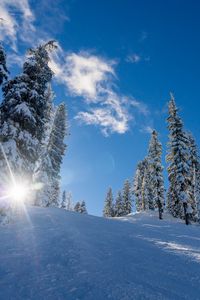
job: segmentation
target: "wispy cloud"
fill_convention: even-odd
[[[141,61],[141,56],[138,54],[134,53],[132,54],[131,54],[126,57],[126,61],[130,63],[137,63]]]
[[[147,126],[143,126],[140,130],[140,132],[145,133],[151,134],[153,130],[153,128],[149,125],[145,125]]]
[[[119,93],[116,84],[117,77],[115,73],[115,61],[106,59],[87,52],[71,53],[65,54],[60,45],[58,48],[58,52],[53,54],[50,66],[54,72],[58,82],[62,83],[66,86],[68,93],[74,96],[78,96],[83,98],[86,105],[86,110],[78,112],[75,118],[76,119],[85,124],[99,126],[103,134],[107,136],[111,133],[117,133],[122,134],[128,131],[130,127],[130,120],[134,120],[134,110],[145,116],[149,113],[146,105],[136,100],[132,96],[128,97]]]
[[[28,0],[1,0],[0,3],[0,40],[5,40],[9,42],[12,46],[12,48],[16,50],[17,46],[16,46],[18,38],[24,40],[29,39],[31,33],[35,31],[35,28],[33,24],[35,17],[29,5]]]
[[[128,131],[129,127],[129,121],[131,118],[127,106],[124,105],[121,97],[116,93],[110,90],[107,90],[107,94],[105,94],[105,98],[101,98],[101,102],[100,102],[98,107],[94,107],[96,108],[90,107],[88,112],[79,112],[75,118],[89,125],[97,125],[101,127],[101,130],[104,135],[107,136],[111,133],[123,134]]]
[[[17,53],[18,46],[21,42],[31,47],[36,44],[52,39],[52,36],[60,31],[64,23],[70,19],[66,14],[66,10],[68,11],[66,3],[60,3],[61,1],[57,0],[53,2],[42,0],[34,3],[34,10],[30,0],[0,0],[0,40],[11,45],[12,49]],[[37,18],[37,24],[35,21]]]
[[[138,109],[139,112],[146,116],[150,114],[150,112],[146,104],[143,103],[135,99],[131,99],[130,101],[130,105]]]

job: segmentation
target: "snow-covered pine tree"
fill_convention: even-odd
[[[65,209],[69,211],[73,211],[74,209],[72,201],[72,193],[70,192],[66,193],[66,192],[64,189],[62,196],[61,208]]]
[[[142,166],[143,170],[142,177],[141,196],[142,202],[142,211],[149,210],[149,204],[149,202],[151,206],[150,207],[152,207],[152,192],[150,184],[150,174],[149,169],[148,158],[145,158],[142,162]]]
[[[115,210],[114,208],[115,216],[118,217],[122,216],[124,215],[124,211],[123,200],[121,191],[118,191],[115,203]]]
[[[59,202],[59,190],[60,170],[62,162],[66,147],[64,140],[66,135],[67,127],[67,116],[65,104],[61,103],[57,108],[53,118],[52,126],[48,140],[48,144],[45,145],[45,149],[42,154],[38,162],[38,166],[35,172],[35,181],[42,182],[43,188],[37,193],[36,198],[35,204],[41,206],[57,206]],[[55,198],[57,194],[57,199]]]
[[[0,43],[0,85],[2,85],[2,83],[8,79],[8,74],[9,74],[6,63],[6,53],[3,46],[1,42]]]
[[[188,138],[186,134],[183,129],[183,123],[181,119],[178,114],[178,110],[176,106],[175,99],[171,93],[171,98],[169,102],[169,117],[167,118],[169,133],[170,131],[169,138],[168,149],[168,153],[166,159],[169,164],[168,169],[168,177],[170,185],[169,184],[168,201],[169,201],[168,206],[170,213],[175,217],[179,217],[185,219],[186,224],[189,224],[188,216],[187,212],[188,198],[188,190],[190,183],[190,166],[187,146],[188,144]]]
[[[79,201],[75,204],[74,209],[75,210],[73,211],[78,212],[80,213],[81,209],[81,205]]]
[[[104,217],[113,217],[114,215],[113,199],[112,187],[111,189],[111,186],[108,190],[105,201],[104,205],[103,214]]]
[[[195,188],[195,197],[197,209],[197,220],[200,224],[200,165],[199,165],[196,173]]]
[[[134,194],[136,210],[139,212],[143,210],[142,199],[142,185],[144,174],[144,170],[143,163],[144,162],[140,161],[137,166],[136,169],[135,175],[133,183],[133,194]]]
[[[60,207],[60,179],[57,178],[52,181],[50,189],[51,189],[51,193],[50,196],[51,202],[49,202],[47,206],[48,206],[52,205],[50,206]]]
[[[62,162],[65,152],[66,146],[64,142],[64,139],[66,135],[67,127],[67,122],[66,124],[67,116],[66,107],[64,103],[61,103],[56,110],[56,111],[52,128],[50,135],[48,147],[47,146],[49,156],[51,161],[52,168],[51,172],[52,192],[53,194],[53,190],[55,186],[54,181],[58,182],[60,178],[60,171]],[[57,201],[54,199],[50,199],[50,205],[54,204],[55,205]]]
[[[65,189],[62,194],[62,197],[61,208],[66,209],[67,209],[67,197]]]
[[[45,96],[47,85],[51,80],[53,74],[48,65],[49,59],[49,55],[48,50],[52,49],[56,46],[53,41],[51,41],[34,49],[29,50],[27,58],[23,66],[23,70],[22,74],[7,82],[3,87],[3,100],[0,108],[1,112],[0,131],[0,140],[6,154],[11,165],[12,170],[16,173],[18,177],[29,177],[30,181],[32,178],[32,173],[37,159],[40,152],[40,144],[44,135],[44,121],[47,104]],[[0,166],[4,177],[0,179],[4,181],[7,168],[4,157],[1,152],[0,157]]]
[[[85,201],[82,201],[80,204],[80,213],[85,214],[87,214],[86,204]]]
[[[162,147],[161,143],[158,140],[158,136],[157,131],[153,130],[151,135],[151,139],[149,145],[148,157],[149,179],[149,183],[151,191],[151,195],[148,196],[153,198],[149,200],[149,209],[153,209],[158,208],[159,214],[159,218],[162,219],[162,215],[164,203],[164,184],[163,171],[163,167],[161,163]]]
[[[190,171],[190,183],[191,183],[188,190],[189,199],[188,200],[192,208],[192,213],[190,214],[190,218],[194,221],[198,221],[197,207],[199,200],[199,196],[200,192],[199,187],[200,189],[200,183],[198,182],[199,176],[200,160],[197,145],[194,138],[191,133],[188,133],[188,149],[189,153]]]
[[[129,180],[127,180],[129,179],[125,180],[123,188],[123,207],[124,215],[129,215],[127,214],[131,213],[132,209],[132,205],[131,192],[131,186]]]

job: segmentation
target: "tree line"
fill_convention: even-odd
[[[104,217],[122,216],[132,212],[133,207],[138,212],[152,210],[158,211],[159,219],[163,218],[164,207],[174,217],[184,219],[187,226],[191,221],[200,223],[200,159],[197,145],[192,134],[184,129],[183,122],[181,118],[173,95],[171,94],[170,100],[168,104],[168,110],[167,127],[169,131],[166,160],[167,164],[169,187],[165,197],[165,192],[163,171],[164,169],[161,158],[162,154],[162,146],[158,138],[158,134],[154,129],[152,132],[147,156],[137,164],[136,170],[132,184],[127,180],[124,185],[122,193],[118,192],[115,203],[114,204],[112,190],[113,189],[109,188],[105,201],[103,213]],[[126,199],[129,199],[129,210],[125,209]]]

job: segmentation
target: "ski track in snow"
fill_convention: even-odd
[[[173,219],[166,215],[166,220],[158,220],[157,214],[144,213],[112,220],[89,216],[54,208],[41,208],[33,207],[28,209],[28,219],[23,215],[16,217],[11,224],[0,227],[0,300],[42,299],[91,300],[100,300],[109,299],[113,300],[142,299],[200,299],[200,225],[185,226],[182,221]]]

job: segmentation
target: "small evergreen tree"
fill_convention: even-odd
[[[121,191],[118,191],[117,197],[116,198],[115,207],[114,212],[115,210],[115,216],[118,217],[123,216],[124,214],[123,200],[122,196]]]
[[[62,194],[62,197],[61,208],[66,209],[67,209],[67,200],[66,191],[64,190]]]
[[[143,161],[139,162],[137,166],[135,175],[134,179],[133,188],[133,192],[135,199],[136,210],[139,212],[143,210],[142,201],[142,186],[144,174],[144,172]]]
[[[81,206],[80,202],[77,202],[74,207],[74,211],[77,212],[79,212],[80,214],[81,210]]]
[[[131,191],[131,186],[129,181],[128,179],[124,182],[123,193],[123,210],[125,215],[129,214],[129,212],[130,214],[132,210],[132,206]]]
[[[109,188],[107,194],[105,201],[103,212],[103,216],[106,217],[112,217],[114,216],[113,201],[113,197],[112,188]]]
[[[80,205],[80,213],[87,214],[86,204],[85,201],[82,201]]]
[[[69,211],[73,211],[74,207],[73,209],[72,196],[71,192],[66,193],[66,192],[64,189],[62,196],[61,208],[65,209]]]

